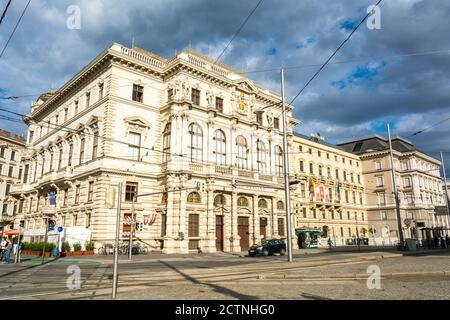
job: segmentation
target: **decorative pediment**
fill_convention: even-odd
[[[258,89],[250,80],[246,79],[241,79],[236,81],[236,85],[238,90],[246,92],[248,94],[254,94],[258,92]]]
[[[125,122],[130,126],[135,126],[148,129],[150,128],[150,123],[140,116],[136,116],[132,117],[129,117],[124,119]]]

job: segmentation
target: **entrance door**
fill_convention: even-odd
[[[238,234],[240,238],[240,246],[242,251],[244,251],[248,250],[249,246],[249,218],[247,217],[238,217]]]
[[[223,216],[219,215],[216,215],[216,250],[218,251],[222,251],[224,250],[223,245]]]
[[[261,239],[265,239],[267,236],[267,218],[260,218],[260,231]]]

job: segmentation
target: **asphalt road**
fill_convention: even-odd
[[[294,262],[288,263],[285,257],[278,256],[253,258],[230,254],[168,255],[153,254],[146,256],[134,256],[131,263],[123,256],[119,265],[119,280],[118,299],[169,299],[173,300],[190,299],[345,299],[450,299],[450,252],[434,252],[418,256],[405,256],[393,251],[347,252],[317,252],[313,254],[296,254]],[[38,258],[25,258],[20,265],[0,265],[0,299],[111,299],[112,277],[112,257],[69,257],[48,261],[42,266]],[[376,266],[380,271],[380,289],[367,289],[367,278],[371,275],[367,271],[369,266]],[[79,269],[79,290],[75,280]]]

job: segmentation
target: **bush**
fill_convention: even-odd
[[[51,252],[56,246],[56,244],[54,243],[46,243],[45,247],[45,251],[47,252]]]
[[[24,248],[22,249],[26,250],[30,250],[30,243],[28,242],[24,242]]]
[[[73,248],[74,246],[74,251],[81,251],[81,244],[79,243],[74,243]]]
[[[69,252],[70,250],[70,245],[68,241],[64,241],[62,244],[61,249],[62,252]]]
[[[85,245],[87,251],[93,251],[95,246],[94,247],[94,243],[93,241],[89,241],[86,245],[86,247]]]

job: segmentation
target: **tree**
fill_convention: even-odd
[[[369,233],[373,234],[372,235],[376,233],[378,231],[373,227],[372,226],[369,230],[368,229]]]
[[[361,233],[363,234],[364,238],[365,236],[368,231],[365,227],[362,227],[361,229]]]

